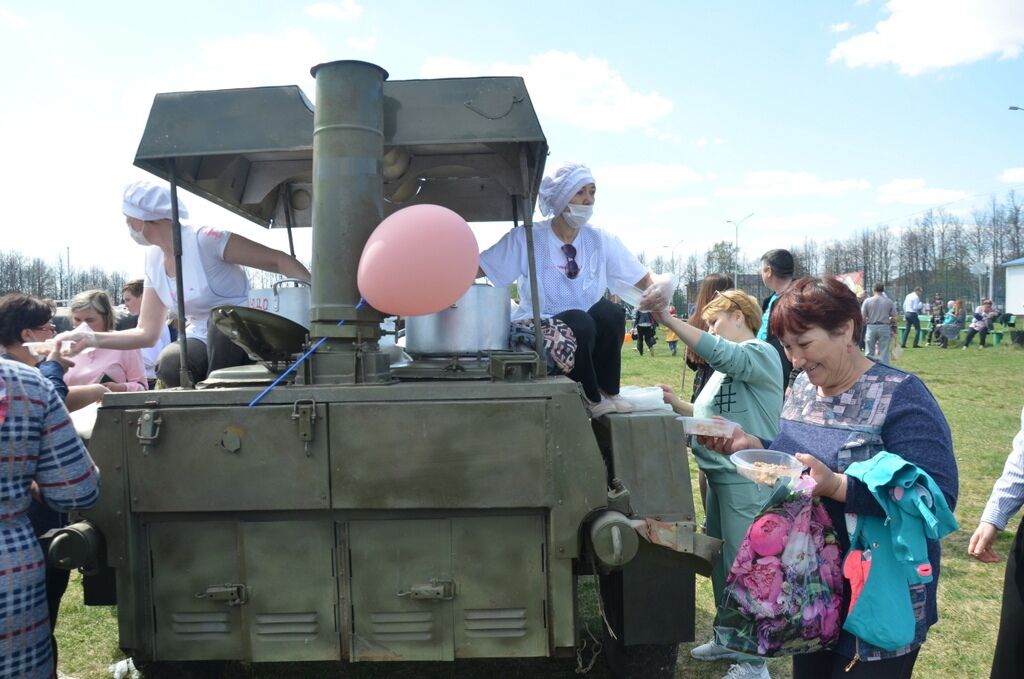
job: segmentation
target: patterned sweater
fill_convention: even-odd
[[[16,677],[28,679],[48,679],[53,673],[53,660],[49,634],[44,557],[27,515],[31,500],[30,487],[35,480],[45,502],[58,511],[68,511],[92,506],[97,501],[99,474],[76,433],[64,405],[51,383],[35,369],[0,358],[0,677]]]
[[[958,473],[949,426],[937,402],[922,381],[913,375],[876,362],[849,390],[834,397],[820,396],[805,374],[798,378],[782,412],[779,434],[767,447],[789,453],[804,452],[812,454],[834,471],[843,472],[853,463],[869,460],[882,449],[894,453],[928,473],[942,491],[950,508],[955,508],[958,491]],[[836,652],[851,658],[858,652],[862,660],[873,660],[905,654],[924,642],[928,628],[938,620],[936,596],[941,553],[938,541],[928,541],[928,555],[935,576],[931,583],[910,587],[917,627],[914,641],[906,647],[893,651],[885,651],[858,640],[846,631],[842,633]],[[883,509],[863,484],[849,476],[846,503],[825,499],[824,504],[835,525],[844,554],[849,548],[845,513],[884,516]]]

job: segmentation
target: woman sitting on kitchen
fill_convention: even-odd
[[[514,228],[480,255],[480,275],[485,275],[496,285],[505,286],[517,281],[521,301],[513,316],[512,321],[530,321],[533,317],[533,304],[536,297],[541,318],[561,321],[572,331],[576,344],[573,366],[568,376],[581,384],[591,415],[595,417],[614,412],[629,412],[632,408],[619,394],[622,344],[624,340],[625,315],[622,308],[604,297],[608,289],[615,293],[634,287],[644,290],[654,285],[658,288],[654,297],[667,304],[671,291],[654,282],[651,274],[615,235],[589,223],[596,198],[596,183],[589,168],[581,163],[563,163],[542,180],[538,196],[539,210],[548,218],[536,222],[532,228],[539,292],[535,295],[529,283],[529,262],[524,228]]]
[[[187,364],[194,381],[201,381],[215,369],[240,365],[250,362],[244,350],[233,343],[212,321],[211,310],[218,305],[247,305],[249,286],[243,265],[308,281],[310,273],[296,258],[235,234],[210,227],[199,227],[183,223],[181,227],[182,271],[187,337]],[[122,350],[134,350],[152,346],[159,340],[166,321],[166,311],[177,306],[177,284],[174,264],[171,195],[167,186],[143,180],[126,186],[122,207],[130,238],[145,249],[145,275],[137,327],[123,331],[88,333],[73,331],[61,334],[57,339],[74,341],[73,355],[89,347]],[[160,381],[167,387],[180,387],[180,351],[177,343],[166,346],[158,358],[156,372]],[[188,213],[184,205],[178,204],[179,219],[187,219]]]

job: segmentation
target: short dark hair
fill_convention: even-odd
[[[873,288],[874,292],[879,293],[885,292],[884,291],[884,285],[881,283],[876,283]]]
[[[833,335],[837,334],[848,320],[853,324],[853,338],[859,338],[863,325],[861,310],[855,295],[845,284],[832,277],[822,279],[803,277],[791,284],[780,296],[774,305],[770,320],[770,329],[773,336],[780,337],[787,333],[800,334],[814,327],[820,327]]]
[[[782,249],[773,249],[762,255],[761,261],[772,269],[773,275],[782,278],[791,278],[795,270],[795,261],[793,255],[788,250]]]
[[[0,344],[5,345],[22,344],[21,333],[27,329],[38,328],[51,321],[54,311],[53,307],[38,298],[22,293],[11,293],[0,297]]]
[[[134,297],[139,298],[142,296],[144,288],[144,280],[140,278],[126,282],[122,288],[122,296],[125,292],[129,292]]]

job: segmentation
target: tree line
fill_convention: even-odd
[[[18,251],[2,250],[0,254],[0,293],[21,292],[45,299],[53,299],[59,303],[68,301],[77,294],[86,290],[101,289],[108,293],[115,304],[120,303],[123,286],[130,280],[124,271],[108,271],[96,266],[81,269],[69,267],[61,256],[55,264],[38,257],[28,257]],[[282,276],[254,269],[246,269],[250,284],[254,288],[268,288]]]
[[[1024,256],[1024,225],[1022,221],[1022,204],[1011,190],[1003,201],[993,198],[983,207],[974,209],[968,219],[939,208],[926,211],[897,230],[884,223],[864,229],[848,238],[820,241],[809,238],[798,244],[778,244],[793,253],[797,266],[796,277],[807,274],[825,276],[851,272],[864,272],[864,286],[869,289],[880,281],[894,299],[921,285],[928,297],[937,292],[945,299],[962,298],[973,303],[988,294],[991,275],[994,300],[998,303],[1005,299],[1005,263]],[[701,255],[694,253],[684,259],[655,256],[646,262],[655,273],[671,272],[677,275],[681,286],[692,290],[708,273],[739,273],[739,286],[760,297],[767,293],[759,279],[760,260],[738,260],[735,244],[724,239],[716,243]],[[979,277],[970,269],[980,263],[988,267],[979,291]]]

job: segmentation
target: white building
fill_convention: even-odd
[[[1024,316],[1024,257],[1006,262],[1005,267],[1006,312],[1020,316]]]

